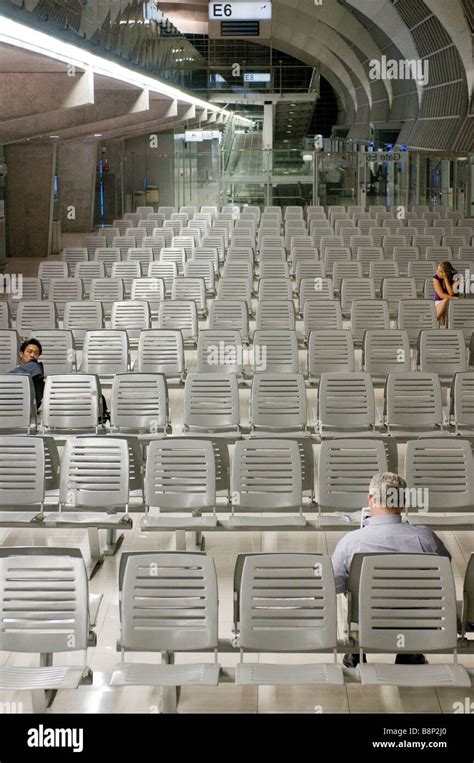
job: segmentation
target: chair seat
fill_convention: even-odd
[[[99,609],[103,598],[103,594],[89,593],[89,614],[90,626],[93,627],[96,625]]]
[[[471,530],[473,525],[473,514],[438,515],[434,513],[422,514],[415,514],[409,513],[408,517],[410,524],[415,525],[429,526],[430,528],[449,529],[453,528]]]
[[[8,527],[12,527],[18,525],[22,525],[29,524],[35,521],[36,518],[40,516],[38,512],[18,511],[4,511],[0,513],[0,526],[3,525]]]
[[[424,687],[428,686],[439,687],[447,686],[470,687],[472,682],[465,667],[461,665],[449,664],[404,665],[372,663],[358,664],[357,670],[362,684]]]
[[[110,686],[171,686],[194,685],[207,685],[214,686],[218,685],[220,666],[215,663],[204,663],[177,665],[162,665],[126,663],[115,666],[110,682]]]
[[[90,674],[90,669],[82,667],[39,667],[14,666],[0,668],[0,689],[5,690],[16,690],[61,689],[76,689],[81,683],[84,677]]]
[[[207,529],[217,527],[217,518],[213,515],[204,517],[202,516],[195,517],[191,516],[187,517],[177,517],[161,515],[159,516],[146,516],[141,519],[139,527],[144,531],[149,530],[171,530],[188,529],[191,531],[197,531],[201,529]]]
[[[93,527],[109,529],[121,528],[122,529],[130,529],[132,526],[132,520],[129,516],[121,514],[108,514],[104,512],[58,512],[45,515],[43,524],[47,527],[62,527],[74,525],[77,526]]]
[[[221,523],[229,528],[242,528],[247,527],[256,528],[260,527],[265,528],[277,529],[281,527],[304,527],[308,524],[305,517],[300,515],[290,516],[281,515],[281,517],[277,516],[266,517],[242,516],[234,516],[229,519]]]
[[[341,666],[333,663],[329,664],[324,663],[318,664],[292,665],[257,663],[245,663],[239,662],[236,667],[235,683],[241,685],[310,685],[319,684],[344,685],[343,671]]]

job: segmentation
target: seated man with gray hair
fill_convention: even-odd
[[[431,529],[425,526],[414,526],[402,520],[401,513],[404,507],[407,493],[407,484],[403,478],[391,472],[376,473],[370,482],[368,500],[370,516],[360,529],[347,533],[338,543],[332,556],[332,563],[336,580],[336,593],[346,593],[350,567],[353,555],[357,553],[382,553],[387,552],[410,553],[434,553],[452,558],[443,543]],[[424,655],[405,655],[401,654],[397,656],[397,663],[406,663],[425,662]],[[347,667],[356,667],[360,655],[344,655],[343,663]]]

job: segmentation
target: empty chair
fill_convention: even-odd
[[[41,329],[55,329],[57,326],[57,316],[55,303],[52,301],[20,301],[18,308],[16,322],[16,328],[18,333],[21,338],[28,338],[34,335],[35,331]]]
[[[0,375],[0,431],[4,433],[9,432],[15,433],[20,432],[29,433],[36,428],[36,399],[32,379],[29,375],[25,375],[5,373]]]
[[[358,252],[360,248],[373,248],[375,245],[374,241],[372,237],[368,235],[357,235],[350,238],[350,248],[354,256],[357,257]]]
[[[343,685],[342,666],[337,665],[336,598],[334,575],[329,557],[316,554],[280,554],[239,555],[234,576],[234,601],[238,601],[238,631],[241,656],[236,668],[236,685],[313,685],[318,684]],[[296,652],[309,650],[316,651],[325,650],[333,652],[332,662],[303,664],[270,664],[258,661],[245,661],[245,650],[262,652]],[[241,580],[237,572],[242,558]]]
[[[307,301],[320,300],[332,300],[334,296],[333,283],[332,278],[323,278],[318,276],[314,278],[302,278],[299,284],[299,308],[300,314],[304,314],[304,308]]]
[[[0,485],[0,524],[4,526],[19,524],[24,525],[41,518],[44,510],[45,496],[46,487],[50,485],[48,470],[46,462],[48,449],[46,442],[52,439],[38,436],[12,435],[0,436],[0,470],[2,479]],[[59,471],[59,459],[56,449],[55,456],[54,471]],[[59,481],[55,476],[56,488]]]
[[[203,278],[186,277],[184,276],[174,279],[172,289],[172,300],[192,300],[196,305],[198,313],[200,317],[205,317],[207,312],[206,291],[205,282]]]
[[[374,474],[397,468],[389,463],[386,448],[382,439],[363,437],[357,438],[352,436],[347,438],[341,437],[325,439],[321,444],[318,462],[318,496],[317,500],[319,511],[337,512],[344,511],[359,511],[367,500],[368,487]]]
[[[162,279],[165,285],[165,296],[171,295],[172,287],[174,279],[178,276],[178,270],[175,262],[159,262],[150,263],[148,270],[148,278],[157,278]]]
[[[173,249],[177,249],[185,251],[185,260],[191,259],[193,257],[194,251],[196,244],[192,236],[182,235],[184,236],[174,236],[172,240],[171,247]],[[162,250],[161,258],[163,259],[163,252]],[[178,267],[179,270],[179,264]]]
[[[398,328],[407,331],[411,346],[417,346],[419,334],[421,330],[437,329],[438,325],[434,301],[427,299],[423,300],[417,299],[401,300],[399,304],[398,324]]]
[[[218,253],[217,249],[209,247],[196,247],[194,253],[193,262],[202,262],[211,263],[213,267],[215,275],[219,274],[218,273],[219,267],[219,260]]]
[[[137,344],[141,330],[151,328],[151,322],[150,307],[148,302],[135,300],[131,301],[114,302],[112,306],[111,319],[111,329],[122,329],[126,330],[130,344]]]
[[[388,228],[381,226],[374,227],[369,227],[369,235],[372,239],[375,247],[384,247],[384,240],[389,234]]]
[[[302,278],[309,278],[313,279],[318,278],[326,278],[326,268],[324,262],[316,261],[317,262],[306,261],[302,262],[298,260],[295,270],[295,277],[296,289],[298,292]]]
[[[42,282],[40,278],[18,276],[12,275],[9,284],[6,280],[11,277],[8,274],[1,276],[1,292],[7,292],[7,300],[12,316],[16,317],[18,305],[20,300],[33,301],[38,301],[43,299],[43,289]]]
[[[160,303],[158,313],[158,328],[165,329],[177,329],[181,330],[184,341],[196,344],[198,333],[198,317],[196,303],[193,301],[182,301],[174,300],[169,302],[165,301]]]
[[[342,314],[339,301],[333,299],[331,300],[306,300],[303,312],[303,333],[305,341],[308,341],[311,330],[339,330],[343,328]]]
[[[75,368],[75,346],[72,330],[56,330],[35,331],[35,336],[42,345],[41,361],[44,368],[45,375],[52,374],[72,374]]]
[[[460,330],[463,332],[465,340],[469,341],[474,331],[474,301],[470,299],[461,299],[457,300],[450,300],[448,308],[448,328],[452,330]]]
[[[252,384],[250,404],[250,425],[252,431],[276,432],[307,431],[307,404],[304,378],[302,374],[261,373],[254,376]]]
[[[217,330],[211,329],[199,331],[197,350],[197,370],[201,373],[214,373],[218,374],[227,373],[233,373],[239,376],[243,375],[243,349],[241,336],[239,330],[229,329]]]
[[[181,330],[155,329],[149,329],[140,332],[137,357],[134,371],[145,374],[163,374],[167,380],[176,379],[180,382],[185,378],[185,359],[183,338]]]
[[[115,374],[112,386],[111,405],[111,431],[138,434],[148,433],[153,434],[171,431],[168,407],[168,393],[164,375],[153,373],[140,373]]]
[[[381,261],[371,262],[369,268],[369,278],[374,279],[376,294],[381,295],[383,278],[396,278],[400,275],[398,263],[386,260]]]
[[[151,249],[153,256],[153,261],[157,261],[160,259],[161,251],[167,244],[165,235],[161,233],[157,234],[155,229],[151,235],[145,237],[142,242],[142,246],[147,249]]]
[[[433,257],[427,257],[427,251],[428,249],[436,246],[436,238],[432,235],[414,235],[412,242],[413,247],[418,248],[420,255],[421,259],[433,259]],[[411,259],[416,259],[412,257]]]
[[[442,382],[450,382],[455,373],[468,370],[468,361],[464,335],[461,330],[450,329],[446,330],[423,330],[419,337],[419,351],[418,364],[421,372],[436,373]]]
[[[192,259],[185,264],[184,273],[184,277],[204,280],[206,292],[207,294],[214,295],[215,291],[215,273],[213,263],[208,261]]]
[[[221,299],[216,299],[211,302],[209,313],[209,320],[208,324],[210,329],[235,329],[239,331],[241,336],[242,342],[247,343],[249,339],[249,331],[248,308],[246,301],[242,300],[235,300],[229,301]]]
[[[80,262],[85,262],[89,260],[89,253],[87,248],[74,247],[64,248],[61,253],[61,259],[68,264],[68,272],[71,277],[74,273],[76,264]]]
[[[254,357],[253,368],[253,372],[298,373],[299,369],[299,360],[297,336],[295,331],[277,330],[256,330],[253,339],[253,351]]]
[[[273,300],[284,299],[291,300],[293,296],[293,290],[291,278],[261,278],[259,282],[259,290],[258,294],[259,300]]]
[[[102,303],[103,314],[106,319],[110,318],[112,304],[117,301],[122,301],[124,298],[124,287],[122,279],[118,278],[107,278],[95,279],[91,282],[90,297],[91,301]]]
[[[358,247],[356,258],[358,262],[362,263],[363,273],[363,277],[368,277],[371,263],[383,261],[384,257],[384,250],[380,247],[375,246],[373,247],[367,247]]]
[[[0,327],[2,330],[7,329],[11,327],[11,315],[8,302],[0,302]],[[17,322],[17,329],[18,327],[18,320]]]
[[[274,301],[268,300],[259,303],[257,307],[256,324],[256,329],[278,329],[295,331],[295,313],[293,301],[289,300],[285,301]]]
[[[466,372],[459,372],[454,375],[452,382],[450,396],[450,406],[449,415],[450,423],[454,426],[456,434],[461,434],[464,436],[472,436],[474,433],[474,373],[470,371]]]
[[[162,278],[145,277],[133,280],[131,290],[131,301],[144,301],[148,303],[151,313],[156,314],[158,311],[159,304],[165,297],[165,284]]]
[[[64,329],[71,331],[73,335],[76,344],[81,346],[87,331],[98,330],[103,329],[104,320],[102,303],[98,301],[85,300],[77,302],[67,302],[65,306],[63,324]]]
[[[382,298],[388,302],[390,314],[391,318],[398,318],[399,302],[405,299],[417,299],[416,284],[414,278],[402,277],[396,278],[387,278],[382,281]]]
[[[260,278],[289,278],[289,267],[287,262],[277,262],[264,260],[260,259]]]
[[[144,238],[147,234],[147,231],[143,228],[138,227],[130,227],[125,230],[125,237],[130,238],[134,240],[134,242],[129,249],[135,247],[141,247]]]
[[[99,432],[100,392],[100,386],[97,376],[90,374],[58,374],[46,377],[44,392],[42,422],[43,431],[65,432],[70,433],[74,431]]]
[[[87,262],[78,262],[75,267],[74,272],[74,277],[81,280],[85,296],[89,296],[90,292],[91,283],[93,279],[104,278],[106,274],[104,264],[98,261],[89,261]]]
[[[403,439],[416,438],[427,432],[431,434],[443,428],[443,415],[441,387],[437,374],[417,372],[408,373],[396,372],[388,375],[385,387],[384,402],[384,421],[388,434]]]
[[[363,276],[363,267],[361,262],[347,261],[338,261],[333,264],[332,278],[335,292],[339,293],[340,291],[341,283],[344,278],[348,280],[362,278]]]
[[[85,334],[81,370],[84,374],[96,374],[102,378],[112,376],[116,373],[126,373],[129,368],[129,345],[127,332],[123,330],[108,330],[90,331]]]
[[[416,260],[408,262],[407,274],[409,278],[414,278],[416,287],[417,294],[423,295],[425,283],[425,279],[431,278],[436,271],[436,264],[434,261]]]
[[[394,259],[394,251],[396,247],[408,247],[411,241],[411,237],[403,235],[402,234],[403,229],[400,229],[399,235],[390,235],[386,236],[383,240],[383,249],[385,257],[390,259]],[[392,221],[391,224],[396,225],[397,223]]]
[[[121,260],[125,261],[126,259],[128,250],[137,246],[136,238],[133,236],[120,235],[122,236],[115,237],[112,242],[112,248],[118,248],[120,251]]]
[[[178,272],[178,275],[183,275],[184,271],[184,266],[186,262],[187,258],[186,252],[184,247],[179,247],[176,246],[172,247],[166,247],[162,248],[160,256],[160,262],[172,262],[176,264]]]
[[[120,262],[122,258],[121,257],[120,249],[109,247],[107,248],[96,248],[93,258],[94,262],[102,264],[104,268],[106,277],[110,277],[112,273],[112,266],[114,262]]]
[[[121,279],[123,283],[124,293],[126,297],[130,297],[133,280],[141,277],[141,270],[140,263],[135,261],[122,261],[113,263],[112,266],[111,277],[114,279]]]
[[[318,380],[322,373],[331,372],[339,372],[350,373],[355,371],[354,343],[351,332],[344,330],[330,330],[318,329],[310,332],[308,346],[308,378],[310,383]]]
[[[239,394],[237,376],[231,373],[218,374],[214,373],[193,373],[188,375],[185,383],[184,402],[183,431],[200,432],[238,432],[240,419],[239,406]]]
[[[5,374],[12,369],[18,364],[19,340],[16,330],[12,329],[2,329],[0,332],[0,374]]]
[[[120,230],[118,227],[110,226],[104,226],[99,229],[98,234],[103,240],[100,245],[100,247],[112,247],[113,238],[120,235]]]
[[[385,652],[412,653],[450,651],[454,656],[454,662],[429,665],[411,665],[409,670],[403,665],[372,662],[359,664],[357,669],[362,684],[373,684],[407,686],[470,686],[470,678],[466,668],[457,662],[456,596],[453,573],[449,559],[435,554],[376,554],[366,556],[362,563],[359,594],[359,640],[361,659],[364,653]],[[430,591],[430,605],[427,609],[427,587]],[[403,641],[396,638],[399,633],[405,634]],[[394,591],[397,597],[394,601]]]
[[[340,433],[374,431],[376,414],[373,384],[369,373],[334,373],[322,373],[320,380],[318,395],[317,420],[316,430],[322,436],[331,432]]]
[[[59,320],[63,318],[66,303],[80,301],[83,297],[83,288],[81,279],[77,278],[66,278],[64,279],[53,279],[50,281],[49,294],[49,300],[55,303]]]
[[[87,664],[87,649],[89,637],[89,599],[86,569],[81,551],[74,549],[3,547],[0,551],[0,605],[2,613],[2,625],[0,639],[0,649],[13,655],[36,654],[40,656],[37,666],[14,664],[0,668],[0,691],[30,691],[32,698],[33,712],[44,714],[49,696],[45,693],[62,689],[77,689],[80,684],[92,684],[92,673]],[[65,655],[53,662],[53,655],[66,652],[68,657],[72,652],[81,652],[81,658],[72,665]],[[44,660],[43,654],[48,654],[48,661]]]
[[[228,256],[224,264],[222,274],[223,278],[244,279],[248,281],[251,288],[252,287],[253,275],[253,263],[248,259],[235,259]]]
[[[322,257],[323,259],[328,273],[331,273],[333,267],[336,262],[346,262],[351,260],[351,252],[349,247],[335,246],[330,247],[326,247],[326,248]]]
[[[393,372],[411,372],[411,359],[408,335],[406,331],[394,329],[383,330],[372,329],[365,331],[363,351],[363,370],[371,374],[374,383],[385,382],[387,375]]]
[[[359,278],[357,279],[343,279],[341,283],[341,308],[343,317],[350,316],[353,301],[358,300],[366,300],[375,299],[375,286],[373,280],[369,278]]]
[[[390,319],[388,303],[384,300],[376,299],[372,300],[356,300],[352,302],[351,319],[352,335],[356,346],[360,348],[363,344],[365,332],[370,329],[386,330],[390,329]]]
[[[139,262],[141,270],[141,275],[145,275],[148,271],[148,267],[150,263],[154,260],[152,248],[138,247],[128,248],[126,256],[126,261],[131,262]]]

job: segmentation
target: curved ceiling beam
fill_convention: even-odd
[[[453,1],[447,4],[444,0],[424,0],[425,5],[430,9],[450,36],[458,52],[466,73],[469,97],[472,95],[474,83],[474,73],[473,50],[472,36],[459,0]]]

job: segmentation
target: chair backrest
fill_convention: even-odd
[[[183,338],[181,331],[176,329],[149,329],[141,332],[139,337],[138,352],[135,370],[141,373],[156,373],[163,374],[167,377],[183,377],[185,372],[185,358]]]
[[[45,431],[52,430],[64,431],[75,430],[97,431],[100,406],[100,386],[97,376],[90,374],[59,374],[46,376],[44,393],[42,422]]]
[[[382,298],[388,301],[390,313],[394,317],[398,316],[399,302],[405,299],[417,299],[417,293],[416,284],[414,278],[405,277],[387,278],[382,281]]]
[[[68,277],[68,266],[66,261],[60,261],[48,262],[47,260],[39,263],[38,270],[38,276],[41,280],[43,285],[44,293],[48,295],[50,282],[54,278],[64,279]]]
[[[217,648],[218,638],[218,595],[216,570],[213,558],[200,553],[182,552],[163,552],[143,553],[122,553],[121,562],[121,574],[123,578],[120,613],[121,619],[120,646],[125,649],[139,652],[180,651]],[[146,629],[141,625],[146,621]]]
[[[465,340],[469,340],[474,330],[474,300],[470,299],[461,299],[457,300],[450,300],[448,304],[448,328],[451,330],[458,330],[463,333]]]
[[[341,283],[343,279],[358,279],[363,277],[363,267],[361,262],[347,261],[343,261],[339,262],[334,262],[332,273],[333,284],[336,291],[340,290]]]
[[[159,303],[161,301],[165,298],[165,283],[162,278],[150,277],[145,277],[133,280],[131,290],[131,301],[144,301],[148,302],[151,312],[157,312]]]
[[[168,301],[160,302],[158,312],[158,328],[165,329],[179,329],[182,333],[184,340],[196,342],[198,334],[198,320],[196,303],[194,301],[174,300]]]
[[[411,345],[417,344],[420,331],[424,329],[436,329],[438,325],[435,306],[433,300],[428,300],[412,299],[410,300],[401,300],[399,304],[398,325],[399,328],[407,331]]]
[[[271,277],[269,278],[261,278],[259,282],[259,290],[258,294],[259,300],[271,300],[286,299],[291,300],[293,297],[293,287],[291,279],[286,277]]]
[[[111,399],[111,430],[118,432],[124,431],[138,433],[147,432],[153,434],[165,431],[169,425],[168,394],[165,377],[161,374],[125,373],[127,374],[116,374],[113,379]]]
[[[238,430],[240,421],[238,380],[236,374],[226,373],[221,374],[211,373],[192,373],[187,376],[184,393],[184,408],[183,425],[185,430],[195,430],[211,432],[221,430],[231,429]]]
[[[374,280],[376,292],[381,293],[381,285],[384,278],[395,278],[399,276],[399,266],[397,262],[386,260],[381,261],[372,261],[369,266],[369,277]]]
[[[363,352],[363,367],[365,371],[376,377],[383,377],[393,372],[411,372],[411,360],[409,340],[407,332],[402,330],[392,329],[384,330],[370,329],[365,332]]]
[[[151,441],[148,448],[145,475],[145,502],[148,507],[159,507],[160,511],[169,512],[178,512],[199,509],[215,510],[216,492],[216,475],[214,451],[212,441],[184,437],[174,439],[168,438]]]
[[[113,302],[124,300],[124,287],[122,279],[107,277],[102,279],[95,279],[91,282],[90,297],[91,301],[101,301],[105,317],[106,316],[109,318]]]
[[[236,441],[231,468],[231,491],[233,508],[242,511],[280,511],[300,509],[302,501],[301,474],[301,459],[298,444],[295,440],[257,438],[253,439]]]
[[[436,373],[442,378],[451,377],[457,372],[468,371],[468,361],[464,335],[462,330],[424,330],[419,333],[419,367],[422,372]]]
[[[0,374],[4,374],[15,367],[18,363],[19,339],[16,330],[12,329],[2,329],[0,332]]]
[[[438,374],[417,372],[407,373],[397,373],[388,374],[385,388],[384,403],[384,416],[388,430],[398,427],[416,431],[430,430],[442,427],[443,417],[441,387]]]
[[[0,327],[2,330],[11,328],[11,318],[10,303],[6,301],[2,301],[4,302],[0,302]],[[18,327],[18,320],[17,323],[17,330],[19,330]]]
[[[32,379],[29,375],[13,374],[6,373],[0,375],[0,431],[22,431],[29,432],[36,423],[36,406],[34,389]]]
[[[2,510],[10,509],[16,511],[35,506],[42,507],[45,495],[45,446],[41,437],[10,436],[2,435],[0,439],[0,506]]]
[[[449,558],[428,554],[382,554],[366,556],[362,564],[359,598],[359,642],[362,649],[377,652],[429,652],[456,648],[457,637],[456,616],[456,596],[453,573]],[[404,636],[403,643],[399,637],[402,632]]]
[[[459,372],[454,375],[451,387],[450,400],[450,419],[453,420],[457,432],[461,426],[461,429],[470,429],[474,428],[474,372]]]
[[[243,349],[241,336],[239,331],[234,329],[209,329],[199,331],[197,350],[197,370],[201,373],[212,373],[216,374],[227,373],[233,373],[241,375],[243,371]]]
[[[215,288],[215,272],[213,263],[211,261],[207,261],[203,259],[196,259],[194,258],[185,264],[184,275],[186,278],[199,279],[204,280],[205,286],[205,290],[208,292],[214,292]]]
[[[129,344],[127,332],[123,330],[113,330],[109,329],[100,331],[87,331],[84,340],[81,372],[107,376],[127,372],[129,365]]]
[[[126,438],[102,437],[82,437],[68,438],[65,444],[61,465],[59,500],[62,507],[69,509],[91,508],[108,511],[113,508],[127,511],[129,499],[129,448]]]
[[[463,635],[468,626],[472,631],[474,620],[474,553],[471,553],[468,563],[465,575],[463,588],[464,598],[462,618],[462,629]]]
[[[408,494],[407,509],[422,510],[426,512],[467,512],[471,515],[474,498],[474,460],[469,441],[458,438],[433,438],[408,441],[407,445],[405,465],[405,476],[409,490]]]
[[[40,341],[42,348],[41,362],[43,363],[45,374],[69,374],[73,372],[75,365],[75,348],[73,335],[72,331],[56,329],[56,330],[36,332],[35,336]]]
[[[250,412],[251,429],[262,429],[270,431],[307,430],[307,403],[305,382],[302,374],[276,373],[259,373],[254,376],[251,389]]]
[[[295,331],[295,315],[294,304],[292,300],[282,300],[276,301],[268,300],[259,303],[257,307],[256,325],[256,329],[277,329]]]
[[[318,466],[318,505],[322,510],[335,511],[355,511],[366,505],[370,481],[375,473],[388,471],[389,466],[385,447],[382,439],[372,439],[364,437],[359,439],[353,438],[337,438],[324,440],[321,444]]]
[[[204,278],[196,277],[190,277],[182,276],[174,279],[172,289],[172,300],[193,300],[196,304],[197,309],[200,314],[206,311],[206,287]]]
[[[298,373],[299,369],[299,357],[297,337],[295,331],[277,330],[258,330],[254,332],[253,345],[253,372]]]
[[[112,306],[111,317],[111,329],[122,329],[126,330],[130,343],[137,343],[139,338],[140,332],[151,327],[151,321],[150,306],[147,301],[129,300],[130,301],[114,302]]]
[[[133,261],[122,261],[112,263],[111,278],[118,278],[122,279],[125,293],[128,297],[130,294],[133,280],[141,277],[141,267],[139,262]]]
[[[341,283],[341,308],[343,313],[350,313],[353,301],[361,299],[365,300],[370,299],[375,299],[375,286],[373,280],[369,278],[359,278],[355,279],[343,279]]]
[[[40,329],[53,329],[57,328],[57,316],[55,303],[51,301],[20,301],[17,313],[16,326],[19,336],[27,338],[31,337],[34,332]]]
[[[247,555],[243,567],[239,596],[240,604],[240,648],[272,652],[283,652],[313,649],[334,649],[337,643],[336,593],[334,575],[329,557],[325,555],[300,553],[294,554],[281,553]]]
[[[51,279],[49,289],[49,300],[55,303],[59,318],[63,317],[65,303],[73,301],[79,301],[83,299],[83,287],[81,278],[66,278],[64,279]]]
[[[172,287],[174,279],[178,276],[178,270],[175,262],[168,262],[156,261],[149,264],[148,269],[148,277],[153,277],[162,279],[165,285],[166,295],[167,296],[171,295]]]
[[[81,344],[87,331],[98,330],[102,329],[104,324],[104,319],[102,303],[99,301],[83,300],[78,302],[67,302],[65,305],[63,323],[64,329],[72,332],[76,343]]]
[[[236,300],[230,301],[215,299],[210,304],[208,324],[210,329],[235,329],[240,331],[242,341],[247,342],[249,335],[249,324],[247,303],[242,300]]]
[[[80,262],[76,264],[74,271],[74,277],[82,281],[84,292],[87,296],[90,292],[90,287],[93,279],[104,278],[106,275],[104,263],[99,261],[92,261],[90,262]]]
[[[318,398],[318,423],[321,430],[328,429],[343,431],[375,429],[375,404],[373,384],[369,373],[355,373],[322,373],[320,382]]]
[[[351,313],[351,322],[352,332],[354,339],[357,344],[361,344],[364,338],[365,332],[370,329],[376,328],[380,330],[388,330],[390,327],[390,322],[389,305],[387,301],[378,299],[357,299],[352,302]]]
[[[15,653],[44,653],[86,651],[89,633],[89,611],[88,582],[85,564],[80,549],[2,547],[0,551],[0,650]]]
[[[318,330],[310,331],[308,347],[308,375],[310,380],[317,379],[323,372],[337,372],[352,373],[355,369],[354,341],[350,330]]]
[[[225,276],[219,280],[217,291],[217,299],[224,300],[245,300],[249,311],[251,310],[251,281],[247,278],[237,278]]]
[[[305,339],[309,339],[309,335],[312,330],[341,330],[343,327],[341,307],[338,300],[330,299],[332,300],[309,300],[305,302],[303,313],[303,331]]]

